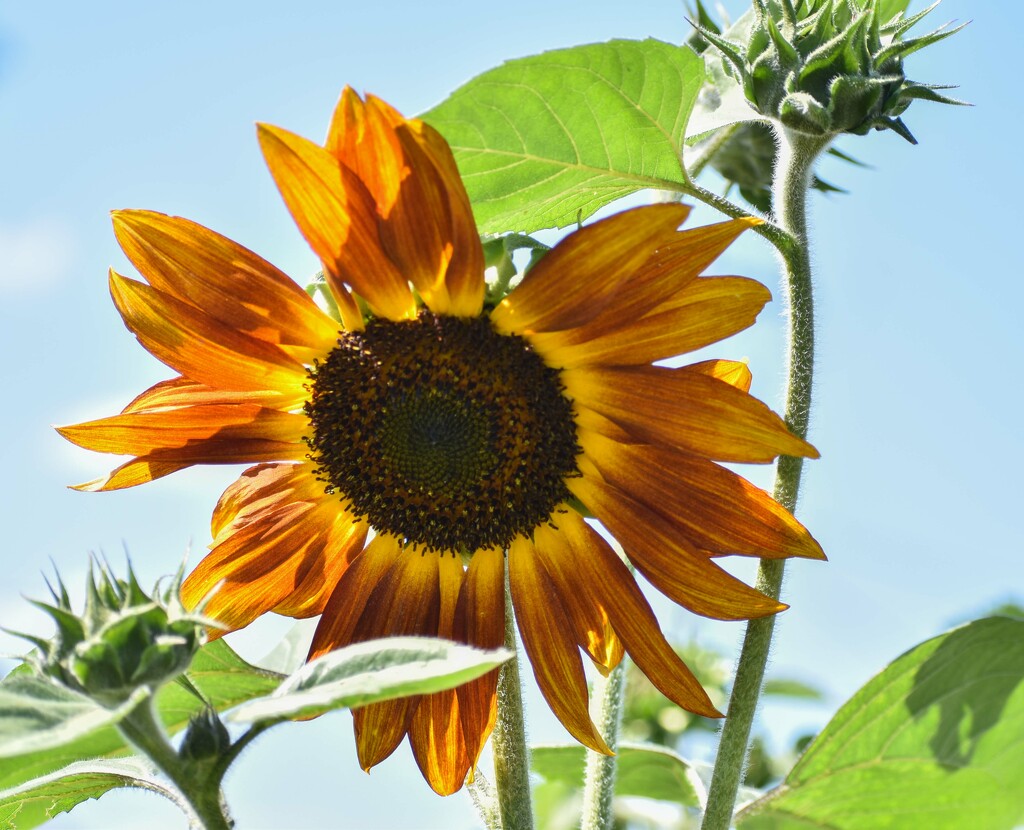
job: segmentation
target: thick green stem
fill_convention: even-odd
[[[503,830],[532,830],[533,822],[529,775],[529,756],[526,740],[523,702],[513,609],[506,576],[505,647],[517,654],[515,658],[504,663],[500,673],[497,694],[497,717],[492,740],[498,806]]]
[[[613,826],[613,802],[617,765],[616,755],[608,756],[589,750],[586,765],[581,830],[610,830]],[[592,696],[593,706],[597,709],[592,714],[599,731],[609,748],[614,752],[617,748],[623,710],[626,685],[626,664],[624,660],[606,677],[600,677],[595,681]]]
[[[788,237],[785,245],[778,245],[785,272],[784,289],[789,315],[788,379],[784,417],[790,430],[804,439],[807,434],[812,391],[814,342],[813,295],[806,212],[806,200],[815,159],[828,146],[828,139],[803,135],[778,127],[779,150],[774,179],[774,207],[778,226]],[[752,723],[757,707],[774,630],[774,616],[749,621],[746,629],[727,715],[721,734],[702,830],[727,830],[731,825],[738,788],[745,762]],[[785,456],[777,461],[774,497],[790,511],[796,508],[803,459]],[[761,560],[755,587],[776,600],[780,596],[784,567],[781,560]]]
[[[178,803],[188,817],[191,830],[230,830],[232,823],[226,815],[220,789],[220,777],[191,775],[188,766],[169,742],[155,713],[152,697],[148,697],[117,725],[120,731],[138,750],[152,760],[175,786],[184,800]]]

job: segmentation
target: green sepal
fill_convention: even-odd
[[[828,111],[818,103],[814,97],[807,93],[797,92],[786,96],[779,108],[779,120],[787,127],[796,131],[812,135],[825,135],[831,132],[831,121]]]

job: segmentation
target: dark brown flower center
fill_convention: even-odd
[[[331,353],[311,369],[311,395],[305,409],[314,429],[309,444],[328,492],[336,492],[377,530],[438,550],[468,551],[509,544],[513,538],[546,521],[556,506],[570,496],[564,479],[577,474],[576,457],[580,453],[571,402],[565,397],[558,370],[548,367],[521,337],[497,334],[486,317],[466,319],[423,313],[414,322],[372,320],[362,332],[343,332]]]

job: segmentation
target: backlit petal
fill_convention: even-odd
[[[605,541],[573,510],[559,517],[557,532],[573,555],[549,560],[549,571],[559,584],[563,595],[573,592],[585,594],[588,600],[604,609],[624,642],[629,653],[638,666],[664,695],[685,709],[709,717],[720,716],[700,684],[667,641],[649,604],[625,565]]]
[[[573,737],[596,752],[612,754],[590,719],[588,708],[588,695],[585,676],[572,624],[564,610],[564,599],[555,589],[538,559],[541,555],[530,541],[520,536],[513,541],[508,556],[510,583],[517,624],[540,690],[554,713]]]
[[[688,545],[679,537],[670,521],[584,469],[584,476],[568,480],[569,489],[593,512],[623,546],[634,565],[656,588],[676,602],[696,613],[717,619],[747,619],[775,613],[787,607],[751,588],[726,572]]]
[[[148,211],[115,211],[112,215],[115,235],[128,258],[153,287],[194,305],[231,328],[262,340],[285,347],[290,353],[304,356],[327,353],[336,343],[338,325],[325,314],[296,283],[269,263],[235,242],[189,220]]]
[[[192,305],[142,283],[122,277],[111,270],[110,275],[111,295],[126,325],[149,352],[176,371],[194,381],[213,387],[238,390],[274,390],[301,400],[308,370],[278,346],[237,331]]]
[[[327,268],[327,274],[332,284],[349,284],[380,314],[392,320],[412,319],[416,312],[416,305],[406,277],[397,270],[382,248],[376,206],[372,197],[355,172],[343,165],[325,149],[288,131],[266,125],[259,125],[259,138],[267,164],[290,211],[300,230]]]
[[[721,554],[738,554],[772,558],[795,556],[824,559],[821,547],[798,521],[766,493],[736,474],[712,462],[664,447],[644,445],[623,445],[595,433],[583,433],[580,442],[606,482],[626,493],[636,501],[650,506],[676,524],[677,531],[691,546]]]
[[[780,418],[761,402],[729,384],[700,373],[654,366],[583,368],[564,371],[562,375],[568,394],[580,403],[605,415],[642,440],[679,447],[718,461],[767,462],[781,454],[817,458],[818,454],[814,447],[790,433]]]
[[[739,277],[711,277],[695,279],[669,301],[662,303],[640,319],[606,315],[600,325],[596,323],[577,329],[531,335],[530,340],[551,365],[568,367],[590,364],[619,365],[639,365],[664,359],[700,348],[730,336],[750,326],[771,296],[767,289],[756,281]]]
[[[545,255],[491,314],[492,321],[502,333],[528,333],[566,329],[584,325],[613,303],[620,289],[660,246],[670,241],[691,209],[677,204],[661,204],[625,211],[587,226],[568,236]]]

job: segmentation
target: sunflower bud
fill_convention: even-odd
[[[39,647],[40,654],[30,659],[38,670],[108,706],[115,706],[129,698],[135,689],[145,686],[154,689],[179,675],[188,667],[204,636],[204,618],[185,611],[178,598],[179,577],[162,593],[155,589],[152,597],[143,591],[129,566],[127,580],[116,579],[101,565],[98,580],[92,568],[87,579],[85,608],[81,615],[74,615],[66,589],[58,578],[56,591],[51,587],[53,603],[32,603],[49,614],[56,624],[56,635],[49,641],[34,637],[26,637]]]
[[[229,733],[215,710],[207,707],[191,718],[180,747],[179,754],[181,758],[193,764],[203,764],[220,759],[232,745]]]
[[[924,36],[904,39],[905,34],[939,4],[907,18],[901,12],[887,21],[882,19],[883,0],[754,0],[748,27],[736,26],[725,35],[697,26],[701,35],[722,53],[727,71],[739,80],[746,98],[759,113],[797,132],[823,137],[843,133],[866,134],[870,129],[892,130],[912,143],[917,142],[899,117],[916,98],[955,105],[964,103],[941,95],[937,90],[949,88],[912,82],[904,76],[904,57],[956,33],[966,24],[950,29],[946,25]]]

